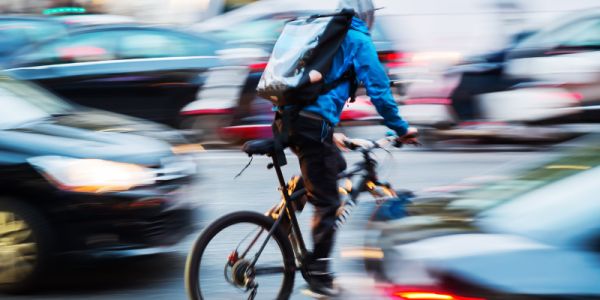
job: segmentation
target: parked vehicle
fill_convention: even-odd
[[[69,36],[51,40],[31,46],[14,56],[10,62],[8,72],[15,77],[33,81],[50,90],[78,104],[143,118],[173,126],[179,125],[179,112],[185,105],[194,100],[205,79],[204,74],[207,70],[221,64],[216,57],[216,51],[223,47],[218,41],[172,29],[149,27],[138,25],[105,25],[73,30]]]
[[[4,65],[12,54],[26,46],[53,37],[67,34],[67,27],[61,23],[47,18],[28,16],[0,16],[0,65]]]
[[[600,170],[600,160],[597,154],[600,144],[600,136],[594,135],[582,140],[577,141],[569,151],[519,175],[463,192],[458,197],[450,200],[423,202],[416,200],[406,208],[413,216],[402,219],[384,228],[380,241],[385,253],[384,261],[380,266],[388,283],[381,284],[383,291],[392,299],[596,299],[600,297],[600,289],[597,283],[600,277],[598,238],[600,234],[600,223],[597,217],[600,207],[595,199],[600,187],[597,182]]]
[[[177,243],[194,230],[197,207],[187,198],[186,189],[193,180],[197,167],[191,156],[196,148],[189,144],[176,132],[161,125],[74,105],[58,98],[38,87],[3,75],[0,79],[0,181],[0,292],[22,292],[30,289],[52,269],[57,255],[131,255],[160,252]]]

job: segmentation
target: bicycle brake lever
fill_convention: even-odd
[[[351,150],[355,150],[358,149],[358,146],[355,144],[349,141],[345,140],[344,143],[344,144],[347,148]]]

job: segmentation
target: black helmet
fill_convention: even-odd
[[[340,0],[339,9],[345,9],[343,8],[353,9],[355,12],[357,17],[364,21],[367,25],[369,29],[372,27],[375,18],[374,14],[375,10],[374,4],[373,4],[372,0]]]

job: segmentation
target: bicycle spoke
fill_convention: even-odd
[[[248,246],[244,252],[242,253],[241,257],[242,259],[246,257],[246,256],[250,250],[256,243],[264,231],[263,229],[260,229],[260,232],[259,232]]]

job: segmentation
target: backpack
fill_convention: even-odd
[[[319,96],[334,88],[342,82],[354,77],[354,71],[351,67],[344,75],[332,82],[326,83],[324,79],[325,75],[329,73],[333,59],[344,39],[350,27],[355,10],[345,9],[336,13],[324,15],[314,15],[309,17],[292,20],[286,24],[274,47],[272,54],[257,87],[257,94],[270,101],[276,106],[297,105],[304,106],[313,103]]]

